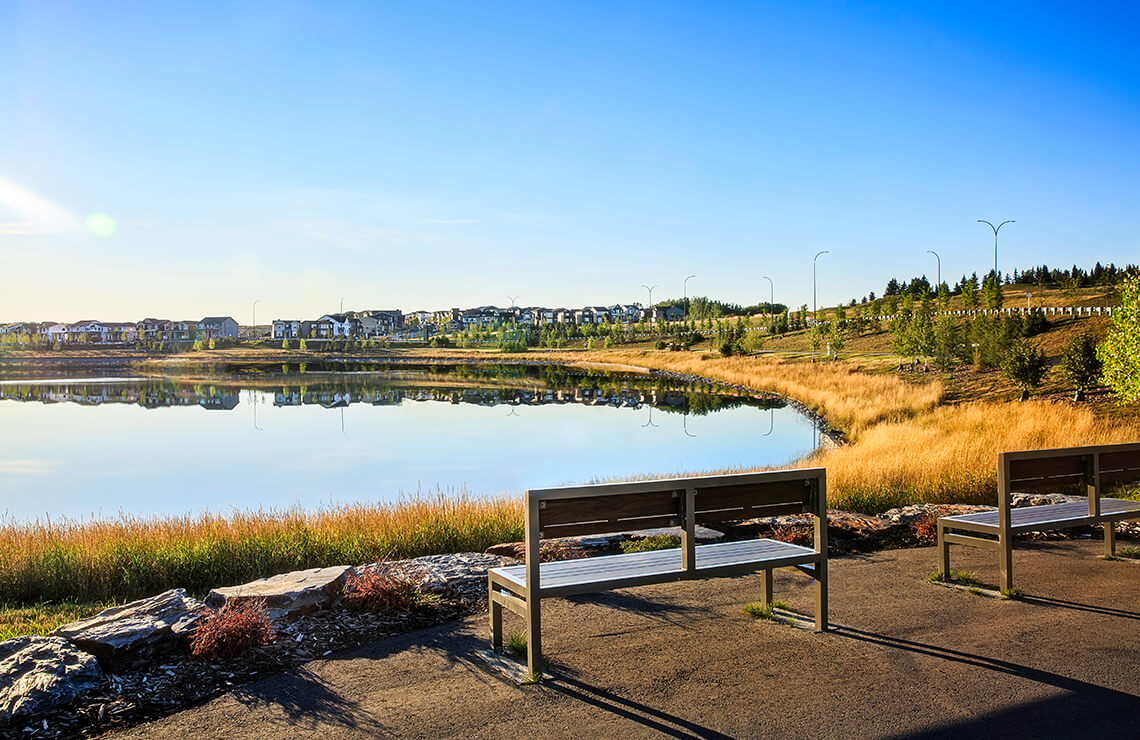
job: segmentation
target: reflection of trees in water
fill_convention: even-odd
[[[567,404],[639,408],[647,405],[665,412],[702,416],[717,411],[742,406],[782,408],[783,402],[732,393],[705,384],[669,383],[653,377],[590,372],[578,372],[556,367],[498,366],[463,366],[463,373],[436,374],[441,380],[462,378],[506,382],[504,386],[450,387],[433,384],[421,375],[417,381],[403,379],[398,383],[374,374],[282,374],[281,385],[273,388],[230,382],[183,382],[167,379],[146,379],[111,383],[104,381],[16,383],[0,386],[0,400],[52,403],[68,402],[88,405],[123,403],[149,407],[201,406],[208,409],[229,410],[238,406],[240,390],[259,390],[272,394],[275,406],[319,405],[328,408],[342,408],[351,404],[396,405],[406,402],[439,402],[485,406]],[[509,382],[522,378],[542,380],[541,387],[530,384],[511,388]],[[473,367],[479,372],[467,373]]]

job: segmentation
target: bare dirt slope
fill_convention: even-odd
[[[924,580],[936,561],[933,549],[892,551],[832,560],[834,632],[822,635],[745,617],[740,606],[760,593],[760,576],[646,587],[545,603],[545,646],[555,661],[556,679],[541,686],[515,687],[485,668],[474,653],[486,643],[485,619],[474,618],[384,641],[309,664],[307,671],[270,678],[117,738],[357,738],[391,736],[419,738],[580,737],[1041,737],[1134,736],[1140,726],[1140,563],[1096,560],[1100,541],[1028,544],[1015,552],[1015,582],[1027,593],[1023,602],[1007,602],[929,584]],[[777,573],[777,595],[803,611],[810,609],[810,581],[793,573]],[[990,551],[957,548],[955,567],[970,567],[992,582],[996,568]]]

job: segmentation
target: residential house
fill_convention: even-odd
[[[185,342],[199,340],[199,327],[197,321],[183,320],[178,321],[172,321],[170,327],[170,332],[172,340]]]
[[[204,317],[198,324],[198,329],[201,339],[238,339],[239,328],[237,323],[232,317]]]
[[[351,336],[352,320],[346,313],[326,314],[312,323],[310,337],[318,339],[332,339],[343,338]]]
[[[299,320],[287,320],[277,319],[272,322],[272,338],[276,340],[297,339],[302,338],[302,322]]]
[[[137,335],[145,341],[158,341],[167,338],[172,326],[173,322],[165,319],[146,318],[136,324]]]

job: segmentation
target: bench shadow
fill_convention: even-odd
[[[389,732],[388,728],[384,727],[374,716],[354,702],[343,697],[315,674],[306,668],[302,667],[272,679],[239,687],[229,693],[233,699],[248,709],[277,708],[283,711],[290,721],[305,721],[317,724],[324,723],[373,732]]]
[[[932,740],[936,738],[1025,737],[1059,737],[1070,738],[1074,736],[1073,718],[1080,717],[1080,732],[1100,736],[1112,730],[1134,730],[1140,723],[1140,696],[1100,686],[1077,679],[1011,662],[896,637],[892,637],[841,625],[832,625],[832,634],[868,643],[971,666],[1053,687],[1067,693],[1062,696],[1027,703],[923,732],[912,732],[894,736]]]
[[[609,691],[595,687],[572,678],[559,671],[552,681],[544,682],[543,688],[630,721],[664,736],[679,738],[703,738],[726,739],[730,736],[676,716],[621,697]]]
[[[1020,601],[1027,604],[1043,606],[1050,606],[1069,609],[1103,615],[1135,620],[1140,620],[1140,613],[1109,607],[1105,607],[1060,599],[1052,597],[1032,595],[1027,594],[1021,597]]]

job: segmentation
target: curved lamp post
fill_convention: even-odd
[[[770,291],[769,314],[774,316],[774,283],[771,277],[766,276],[762,276],[762,279],[768,280],[770,284]]]
[[[932,250],[925,250],[929,253],[935,256],[937,261],[937,280],[935,294],[939,291],[942,283],[940,275],[940,257],[936,251]]]
[[[813,320],[817,320],[816,287],[816,261],[819,256],[829,253],[829,250],[822,250],[815,255],[813,259]]]
[[[1000,274],[998,271],[998,233],[1001,227],[1009,223],[1014,223],[1016,220],[1010,220],[1004,221],[995,227],[991,222],[982,219],[978,219],[978,222],[987,224],[993,229],[995,240],[994,251],[995,249],[995,258],[994,265],[995,279],[1000,287]]]

